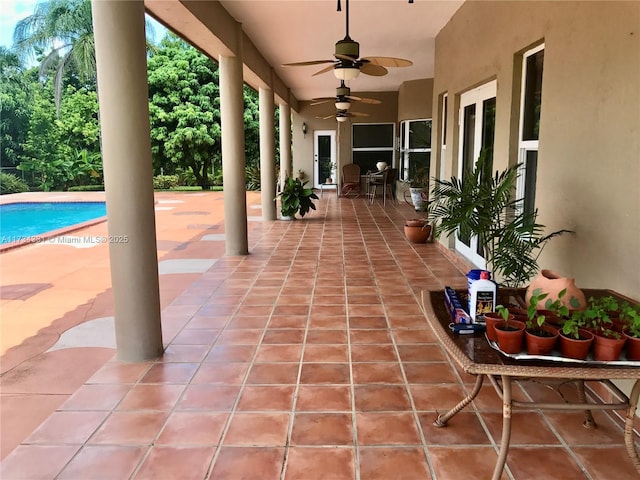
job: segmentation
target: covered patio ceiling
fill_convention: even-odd
[[[341,0],[343,11],[337,12],[337,0],[290,1],[258,0],[224,0],[220,2],[209,2],[212,10],[221,6],[237,21],[258,50],[298,101],[334,95],[339,82],[331,72],[312,76],[324,66],[282,67],[283,63],[333,59],[334,44],[345,37],[346,23],[346,0]],[[353,92],[397,91],[401,83],[415,79],[430,78],[434,76],[435,37],[462,4],[463,0],[416,0],[411,4],[406,0],[349,0],[349,36],[360,43],[360,56],[384,56],[405,58],[413,61],[413,66],[402,68],[390,68],[388,75],[380,77],[361,75],[349,83]],[[206,26],[190,12],[188,1],[144,0],[149,13],[170,29],[179,33],[215,59],[224,51]],[[256,88],[248,75],[245,81]]]

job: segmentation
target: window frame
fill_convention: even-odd
[[[351,128],[351,159],[352,163],[357,163],[355,160],[355,153],[368,152],[389,152],[391,160],[390,166],[394,167],[396,162],[395,157],[395,153],[396,145],[395,147],[396,124],[393,122],[376,122],[372,123],[352,123]],[[364,147],[358,147],[354,146],[355,133],[355,129],[361,127],[373,126],[375,125],[380,125],[391,126],[391,142],[390,146]]]
[[[544,42],[524,52],[522,56],[522,67],[518,136],[518,178],[516,186],[516,198],[519,199],[517,213],[522,214],[523,212],[532,213],[535,209],[535,190],[537,171],[537,164],[539,148],[539,128],[538,131],[538,138],[533,140],[524,140],[525,114],[526,116],[525,106],[527,90],[528,59],[546,49]],[[535,165],[529,165],[529,167],[536,167],[535,169],[527,168],[528,164],[528,154],[535,151]],[[528,190],[533,189],[533,192]]]
[[[416,119],[404,120],[400,122],[400,130],[401,134],[399,144],[400,159],[399,172],[399,179],[406,181],[410,180],[409,176],[410,168],[409,158],[411,153],[429,153],[429,161],[428,168],[431,169],[431,159],[433,130],[433,123],[432,118],[424,118],[420,119]],[[417,123],[418,122],[429,122],[429,128],[431,132],[429,139],[429,147],[413,148],[410,147],[411,123]]]

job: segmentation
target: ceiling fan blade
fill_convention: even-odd
[[[312,99],[310,105],[313,106],[324,104],[332,101],[336,101],[334,97],[326,97],[328,98],[324,98]]]
[[[334,55],[337,59],[346,61],[350,62],[354,62],[358,59],[350,56],[336,53]]]
[[[360,69],[361,73],[372,76],[383,76],[389,73],[385,67],[368,63],[364,63]]]
[[[383,103],[381,101],[376,99],[351,96],[351,95],[346,97],[350,99],[351,100],[356,101],[367,104],[375,105]]]
[[[316,116],[315,118],[326,120],[332,118],[333,118],[337,115],[333,114],[329,114],[331,115],[323,116]]]
[[[407,67],[413,65],[412,61],[404,59],[392,57],[365,57],[361,60],[367,61],[371,64],[379,66],[388,67]]]
[[[315,61],[310,61],[298,62],[282,64],[282,66],[306,66],[323,64],[330,63],[334,63],[334,60],[313,60]]]
[[[364,117],[369,116],[369,114],[357,112],[350,112],[346,115],[350,116],[359,117]]]
[[[313,76],[316,76],[325,73],[334,69],[334,67],[333,62],[332,61],[332,65],[328,66],[313,74]]]

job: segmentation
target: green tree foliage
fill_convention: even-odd
[[[27,93],[28,77],[25,73],[18,56],[4,47],[0,47],[0,168],[15,167],[19,164],[22,151],[22,145],[25,141],[28,128],[30,111],[29,100]]]
[[[56,118],[52,88],[41,88],[35,83],[31,88],[32,99],[31,114],[29,126],[19,169],[33,172],[37,180],[35,185],[47,191],[53,189],[62,189],[72,185],[95,184],[102,182],[102,166],[100,157],[98,120],[97,118],[98,106],[95,92],[83,88],[76,90],[73,86],[68,86],[60,108],[61,116]]]
[[[148,63],[149,103],[151,131],[152,154],[156,173],[172,174],[182,169],[191,169],[202,189],[210,189],[209,175],[212,165],[220,165],[221,161],[219,96],[217,64],[194,48],[171,34],[165,37],[156,51],[150,56]]]

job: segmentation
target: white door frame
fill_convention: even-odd
[[[336,130],[316,130],[314,133],[314,172],[313,176],[314,180],[314,188],[320,188],[320,185],[325,183],[327,177],[324,175],[325,178],[320,178],[319,146],[319,138],[329,136],[330,138],[330,161],[333,166],[330,175],[332,179],[332,184],[336,183]]]
[[[460,107],[458,120],[459,124],[458,178],[462,178],[464,161],[464,141],[466,137],[464,117],[465,106],[475,105],[475,114],[473,148],[472,157],[475,165],[479,156],[482,147],[483,119],[483,101],[496,97],[497,87],[497,82],[494,80],[462,94],[460,98]],[[477,253],[478,240],[475,236],[470,239],[470,246],[460,241],[456,235],[455,242],[455,248],[459,252],[476,266],[483,269],[486,268],[486,261],[482,256]]]

